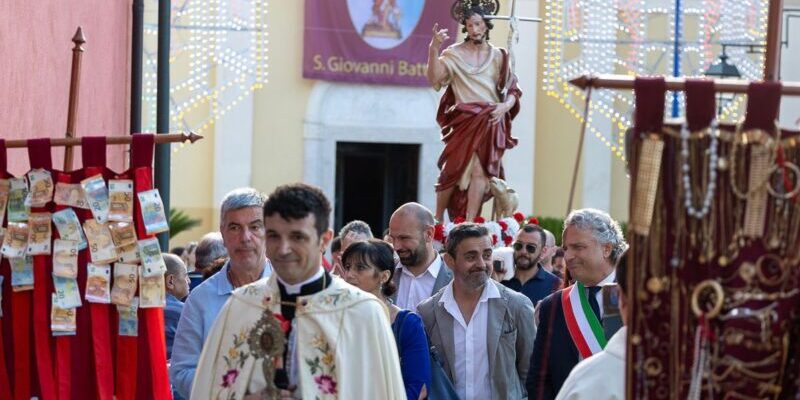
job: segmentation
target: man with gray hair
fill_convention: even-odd
[[[366,241],[373,238],[373,234],[370,227],[366,222],[359,220],[353,220],[346,224],[340,229],[338,237],[340,240],[340,251],[335,255],[336,259],[334,264],[336,267],[333,272],[336,276],[344,277],[344,272],[342,269],[341,256],[344,252],[351,244],[362,241]]]
[[[181,396],[189,398],[198,360],[205,340],[220,310],[236,288],[269,276],[273,270],[265,254],[265,230],[262,210],[266,196],[251,188],[239,188],[228,193],[222,201],[220,213],[220,233],[229,258],[220,271],[209,278],[192,291],[185,304],[174,340],[170,373],[172,384]]]
[[[574,284],[558,291],[542,300],[540,307],[539,323],[526,384],[529,399],[554,399],[572,369],[579,361],[599,352],[605,347],[607,339],[602,326],[603,311],[599,305],[602,300],[601,286],[615,281],[615,264],[628,247],[618,223],[605,212],[594,209],[573,210],[565,220],[562,241],[567,269],[575,280]]]

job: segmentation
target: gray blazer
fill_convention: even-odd
[[[442,288],[448,284],[453,278],[452,272],[443,260],[441,260],[441,266],[432,290],[431,296],[437,293]],[[392,278],[394,284],[399,290],[400,279],[401,273],[398,269],[403,266],[399,263],[395,269]],[[394,303],[396,303],[397,297],[397,291],[389,299]]]
[[[491,279],[486,284],[494,284],[499,290],[501,298],[492,298],[488,300],[487,342],[492,386],[492,399],[527,399],[525,384],[536,333],[532,303],[526,296],[508,289]],[[435,346],[444,363],[443,368],[452,383],[455,354],[453,332],[455,321],[439,301],[445,290],[440,290],[432,297],[422,302],[418,307],[418,313],[422,318],[431,348]]]

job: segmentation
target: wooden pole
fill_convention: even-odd
[[[775,81],[779,79],[781,44],[782,22],[783,0],[770,0],[769,5],[767,35],[764,68],[764,80],[769,81]]]
[[[583,75],[570,80],[571,84],[582,89],[591,86],[595,88],[616,89],[628,89],[632,90],[634,86],[635,77],[627,75],[616,75],[607,74],[594,76]],[[750,81],[744,80],[715,79],[715,91],[729,93],[747,93]],[[685,79],[681,78],[665,77],[667,91],[685,91]],[[786,96],[800,96],[800,82],[783,82],[781,93]]]
[[[76,126],[76,119],[80,81],[81,61],[84,50],[83,45],[86,41],[84,34],[79,26],[72,40],[75,45],[72,50],[73,52],[69,100],[66,133],[65,135],[67,139],[75,138]],[[68,172],[72,170],[73,158],[73,150],[71,146],[65,147],[64,166],[63,171]]]
[[[160,134],[155,135],[155,144],[159,144],[179,142],[188,142],[193,143],[205,137],[191,132],[188,133]],[[81,145],[82,138],[69,137],[64,138],[57,138],[51,139],[51,146],[62,146],[71,151],[72,147]],[[106,138],[106,144],[113,145],[129,145],[132,141],[132,135],[124,136],[110,136]],[[6,148],[26,148],[28,144],[28,139],[21,139],[17,140],[6,140]]]
[[[574,165],[570,189],[565,219],[572,210],[578,175],[580,167],[585,139],[586,130],[587,126],[590,107],[591,97],[593,86],[589,84],[586,90],[587,94],[586,96],[582,122],[577,153]]]

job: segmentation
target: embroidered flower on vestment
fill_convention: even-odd
[[[227,388],[233,385],[238,377],[239,371],[235,369],[231,369],[226,372],[223,376],[223,381],[222,386]]]
[[[324,374],[314,378],[316,384],[321,393],[326,394],[337,394],[337,387],[336,389],[337,384],[334,378],[329,375]]]

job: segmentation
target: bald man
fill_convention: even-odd
[[[402,205],[392,214],[389,225],[389,236],[400,261],[397,265],[392,279],[398,288],[397,293],[390,298],[399,308],[415,311],[418,304],[437,292],[452,280],[452,273],[442,260],[433,247],[434,223],[434,217],[431,211],[420,204],[411,202]]]
[[[541,262],[541,267],[548,272],[553,273],[553,257],[557,249],[555,241],[555,237],[553,233],[548,230],[544,229],[546,239],[544,248],[542,249]]]

